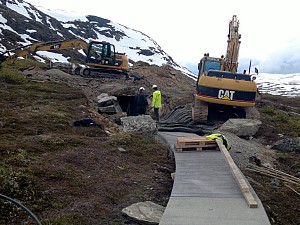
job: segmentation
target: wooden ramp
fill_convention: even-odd
[[[178,146],[178,137],[195,137],[195,135],[186,133],[166,132],[159,132],[159,135],[174,153],[176,165],[176,170],[174,183],[170,199],[159,225],[270,225],[267,215],[260,201],[248,182],[245,181],[249,189],[243,189],[237,182],[233,172],[224,155],[221,151],[212,150],[192,151],[175,151]],[[256,208],[251,208],[245,197],[246,192],[251,194],[255,201],[250,203],[256,203]],[[241,172],[239,175],[244,178]],[[245,193],[241,190],[246,190]]]

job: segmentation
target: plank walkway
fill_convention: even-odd
[[[231,170],[222,153],[216,150],[194,151],[178,152],[174,150],[174,145],[178,137],[190,137],[195,136],[194,134],[175,132],[159,132],[158,135],[168,146],[173,152],[175,157],[176,167],[175,178],[171,195],[169,201],[159,225],[164,225],[271,225],[261,202],[249,184],[251,192],[258,204],[258,208],[250,208],[247,203],[235,179],[232,174]]]

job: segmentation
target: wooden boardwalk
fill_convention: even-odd
[[[252,193],[255,199],[258,204],[258,208],[250,208],[247,203],[237,183],[233,176],[230,168],[223,155],[220,151],[216,150],[194,151],[178,152],[174,150],[174,145],[178,137],[188,137],[194,134],[169,132],[159,132],[159,135],[174,153],[176,165],[176,170],[174,183],[170,199],[159,225],[270,225],[267,215],[259,199],[249,184]]]

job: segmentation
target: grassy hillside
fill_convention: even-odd
[[[121,215],[122,209],[136,202],[149,200],[162,205],[166,206],[172,187],[172,182],[170,173],[174,171],[174,162],[167,159],[167,148],[156,141],[152,135],[127,134],[110,128],[111,133],[106,132],[110,125],[98,114],[89,106],[90,102],[80,90],[58,82],[52,83],[41,80],[37,82],[33,82],[18,74],[18,70],[26,67],[37,66],[45,67],[45,65],[27,61],[18,61],[16,65],[3,65],[0,72],[0,193],[8,196],[19,201],[27,207],[45,224],[71,225],[78,224],[88,225],[99,224],[136,224]],[[268,95],[263,95],[257,106],[261,114],[262,125],[255,138],[266,145],[270,145],[279,139],[291,137],[299,137],[300,125],[300,113],[299,98],[290,98]],[[250,182],[262,201],[270,219],[272,225],[298,224],[300,216],[298,196],[295,192],[280,182],[268,177],[248,171],[243,171],[247,177],[251,178]],[[34,222],[24,212],[9,202],[0,199],[0,224],[29,224]],[[286,153],[274,151],[276,168],[294,176],[299,176],[300,166],[300,152],[294,152]],[[73,122],[84,118],[90,115],[100,126],[82,127],[73,126]],[[169,105],[175,104],[174,86],[163,87]],[[190,96],[188,92],[184,95],[178,95],[180,102],[188,102]],[[300,192],[299,187],[293,187],[296,191]]]
[[[173,170],[173,163],[166,158],[167,149],[155,141],[153,136],[146,136],[118,133],[108,136],[105,131],[104,126],[80,127],[73,126],[73,122],[89,115],[89,108],[86,97],[78,90],[59,83],[52,83],[44,82],[34,83],[16,74],[7,67],[2,67],[0,78],[0,132],[1,136],[0,145],[0,193],[17,200],[26,206],[40,219],[43,224],[124,224],[129,220],[121,215],[121,209],[139,201],[149,200],[165,206],[172,187],[170,174]],[[0,224],[25,224],[33,221],[21,210],[9,202],[0,199]]]

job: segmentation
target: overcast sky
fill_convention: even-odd
[[[272,1],[256,0],[247,1],[235,0],[216,0],[212,1],[190,0],[179,1],[173,0],[153,0],[149,1],[135,0],[114,0],[110,1],[96,0],[24,0],[30,3],[52,9],[63,9],[80,13],[87,15],[90,14],[105,18],[142,32],[154,39],[177,63],[197,64],[205,52],[209,52],[211,56],[219,57],[226,54],[228,26],[233,15],[237,15],[240,25],[241,43],[239,56],[240,66],[246,69],[248,62],[252,59],[252,65],[258,67],[261,72],[276,73],[300,73],[300,33],[299,24],[300,20],[298,16],[299,10],[296,0],[276,0]]]

